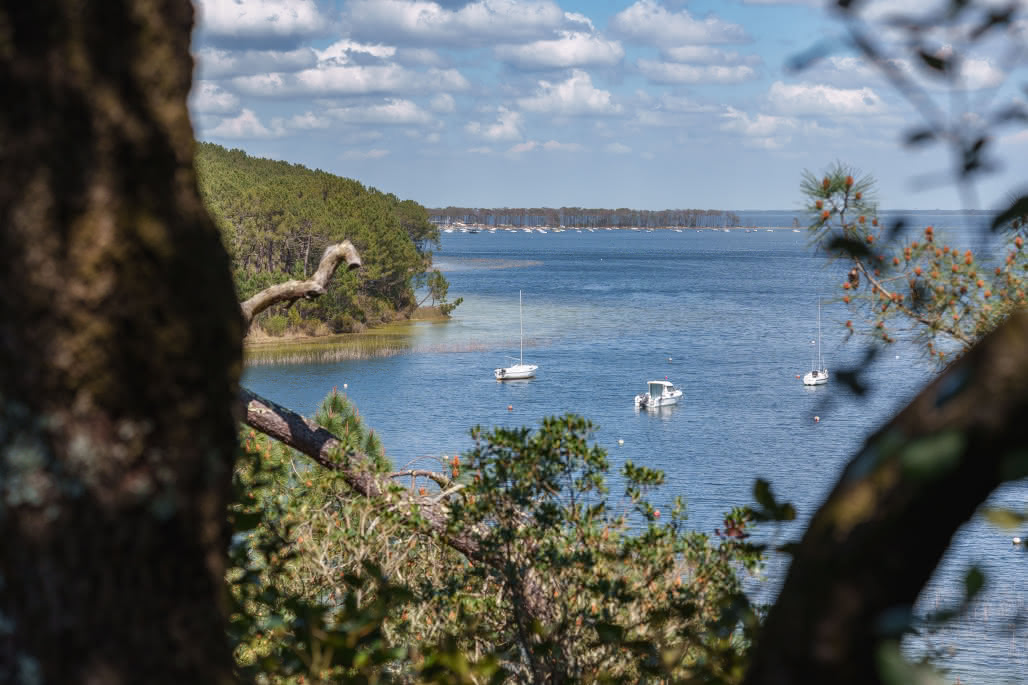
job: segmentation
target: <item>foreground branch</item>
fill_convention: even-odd
[[[361,495],[381,500],[383,507],[391,506],[408,512],[408,522],[473,561],[487,564],[503,573],[510,560],[490,553],[482,542],[488,531],[473,528],[462,532],[453,531],[449,524],[449,510],[442,496],[420,497],[400,489],[390,479],[395,476],[405,474],[376,473],[371,460],[359,451],[345,452],[341,443],[333,434],[305,417],[242,388],[241,397],[245,411],[243,422],[254,429],[306,455],[322,466],[341,473],[348,485]],[[529,626],[550,616],[548,596],[538,575],[530,570],[514,581],[511,590],[515,602],[522,611],[517,618]],[[454,489],[443,495],[456,493]]]
[[[448,510],[443,503],[433,503],[427,499],[414,497],[407,493],[394,492],[396,486],[390,480],[390,474],[375,473],[372,461],[359,451],[345,452],[341,443],[333,434],[309,419],[243,388],[240,395],[245,409],[244,424],[306,455],[323,467],[340,472],[348,485],[361,495],[371,498],[381,498],[386,506],[389,494],[395,499],[392,503],[407,507],[425,523],[429,532],[439,537],[440,541],[475,561],[482,561],[481,546],[477,537],[468,533],[454,533],[448,530]]]
[[[779,596],[766,621],[745,682],[750,684],[825,683],[844,685],[882,682],[876,658],[883,639],[898,638],[896,617],[907,614],[949,546],[954,533],[1001,482],[1028,474],[1024,420],[1028,412],[1028,313],[1018,312],[951,366],[881,430],[868,439],[862,451],[851,460],[831,494],[813,518],[803,538]]]
[[[256,294],[242,303],[241,307],[246,326],[250,325],[254,317],[269,307],[280,302],[296,300],[302,298],[312,299],[325,293],[329,282],[340,264],[345,260],[348,271],[362,267],[361,257],[349,240],[334,244],[326,248],[318,268],[310,280],[302,281],[292,280],[272,286]]]

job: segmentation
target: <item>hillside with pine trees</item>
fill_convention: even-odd
[[[416,307],[415,288],[428,283],[438,289],[446,284],[440,273],[431,271],[433,247],[438,245],[439,234],[422,205],[365,186],[354,180],[285,162],[253,157],[242,151],[200,141],[196,150],[196,169],[202,198],[217,224],[232,259],[233,273],[240,300],[270,285],[290,278],[303,279],[314,273],[325,246],[348,238],[360,252],[364,266],[355,272],[338,272],[326,294],[316,300],[275,307],[261,314],[254,324],[270,335],[280,335],[288,331],[313,335],[356,331],[410,315]]]

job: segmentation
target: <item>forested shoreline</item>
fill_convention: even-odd
[[[444,225],[454,223],[477,224],[495,226],[557,227],[561,226],[581,228],[594,227],[676,227],[687,228],[728,227],[740,225],[740,218],[735,212],[715,209],[681,209],[647,210],[624,208],[612,209],[572,207],[548,208],[477,208],[449,206],[445,208],[429,208],[427,212],[432,223]]]
[[[322,298],[274,307],[258,316],[253,325],[272,337],[289,333],[312,335],[354,332],[411,315],[418,306],[414,289],[427,285],[434,304],[439,300],[444,314],[452,308],[445,303],[446,281],[438,271],[432,271],[432,248],[438,246],[439,232],[423,206],[336,175],[295,164],[250,156],[241,150],[199,141],[196,146],[195,166],[202,199],[216,223],[232,261],[233,280],[241,300],[277,282],[308,278],[314,271],[325,247],[348,238],[362,255],[362,269],[337,275]]]

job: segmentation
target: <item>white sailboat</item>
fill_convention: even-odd
[[[821,353],[821,307],[819,298],[818,303],[818,315],[817,324],[818,328],[817,343],[817,360],[816,365],[812,362],[812,367],[811,371],[804,375],[802,381],[805,386],[812,386],[826,384],[829,378],[829,373],[827,368],[825,367]]]
[[[518,363],[508,367],[494,369],[494,375],[496,379],[501,381],[506,380],[528,379],[534,377],[538,365],[525,364],[523,360],[523,329],[522,296],[520,289],[519,292],[519,311],[520,333],[521,338],[520,357],[516,360]],[[510,360],[515,360],[511,356]]]

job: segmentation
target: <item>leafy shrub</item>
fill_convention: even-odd
[[[286,331],[288,324],[288,320],[286,316],[280,315],[268,315],[260,324],[266,333],[271,336],[282,336]]]

